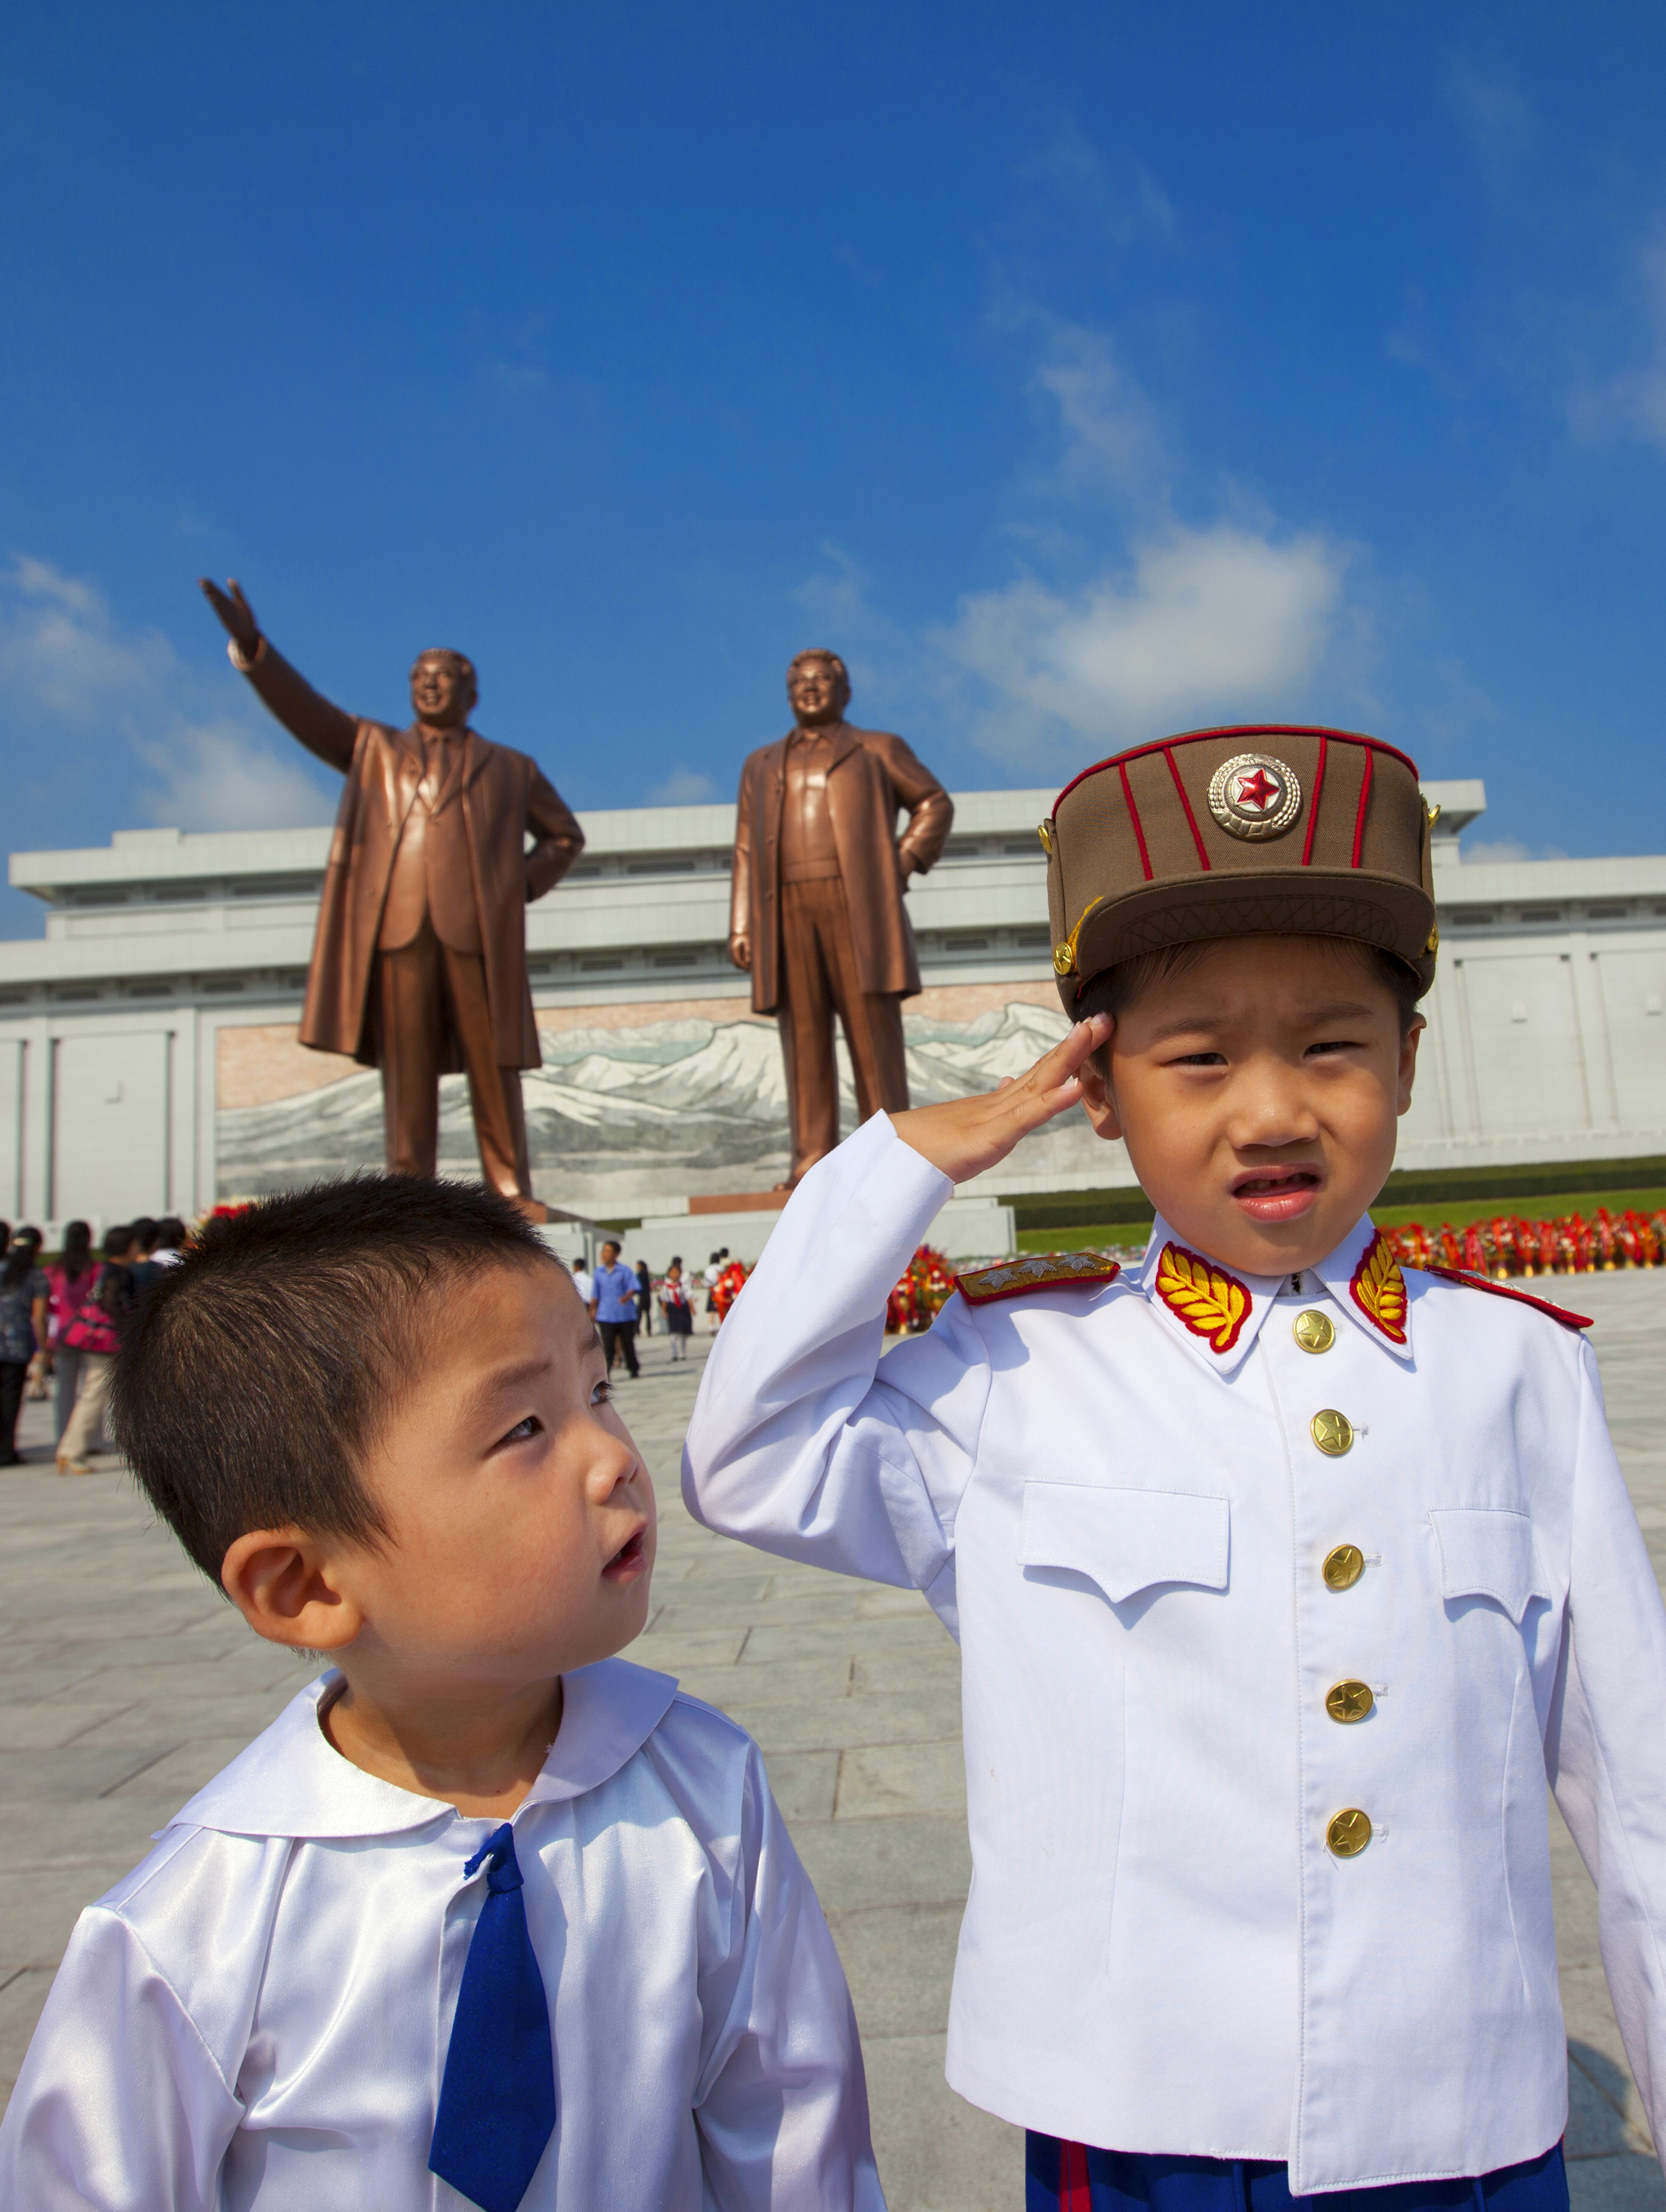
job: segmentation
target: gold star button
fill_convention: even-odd
[[[1322,1569],[1322,1577],[1328,1588],[1335,1592],[1350,1589],[1359,1578],[1365,1570],[1365,1559],[1359,1547],[1352,1544],[1343,1544],[1334,1548],[1325,1558]]]
[[[1371,1840],[1372,1826],[1369,1817],[1359,1808],[1347,1808],[1337,1814],[1329,1822],[1326,1832],[1327,1844],[1333,1854],[1341,1858],[1349,1858],[1361,1853]]]
[[[1316,1354],[1329,1351],[1335,1342],[1335,1334],[1334,1324],[1329,1316],[1321,1310],[1310,1309],[1301,1312],[1295,1319],[1292,1332],[1296,1344],[1305,1352]]]
[[[1325,1703],[1327,1712],[1333,1720],[1341,1723],[1356,1723],[1369,1716],[1374,1708],[1373,1693],[1368,1685],[1358,1680],[1347,1679],[1335,1684],[1327,1693]]]
[[[1315,1413],[1310,1424],[1310,1434],[1317,1448],[1328,1456],[1341,1456],[1352,1449],[1355,1434],[1353,1425],[1346,1415],[1335,1409],[1327,1408]]]

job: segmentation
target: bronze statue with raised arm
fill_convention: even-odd
[[[318,694],[269,643],[236,581],[224,592],[205,579],[200,586],[229,635],[229,657],[269,709],[304,746],[346,776],[325,879],[299,1036],[302,1044],[381,1069],[387,1166],[395,1170],[432,1176],[437,1165],[439,1076],[465,1073],[485,1181],[534,1213],[520,1073],[541,1060],[526,963],[525,906],[557,884],[584,846],[575,817],[530,757],[483,738],[467,724],[477,696],[473,665],[458,652],[424,651],[410,673],[414,722],[404,730],[349,714]]]
[[[850,681],[840,656],[818,648],[797,655],[787,675],[795,726],[786,737],[751,754],[741,773],[733,864],[730,951],[736,965],[751,971],[753,1010],[777,1015],[786,1067],[793,1152],[788,1189],[839,1141],[839,1103],[832,1021],[836,1012],[850,1053],[860,1119],[909,1105],[901,1002],[921,989],[915,943],[903,900],[909,874],[926,872],[939,855],[954,814],[950,795],[900,737],[847,724]],[[909,816],[899,842],[896,826],[899,809]]]

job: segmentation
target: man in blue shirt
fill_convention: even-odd
[[[640,1372],[635,1346],[637,1316],[635,1297],[638,1285],[634,1272],[620,1262],[620,1247],[615,1241],[604,1242],[593,1279],[597,1302],[595,1310],[597,1323],[611,1375],[617,1356],[622,1352],[628,1376],[635,1380]]]

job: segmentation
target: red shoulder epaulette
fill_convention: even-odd
[[[956,1287],[968,1304],[977,1305],[1000,1301],[1043,1288],[1052,1289],[1078,1285],[1102,1287],[1116,1279],[1122,1264],[1091,1252],[1039,1255],[1002,1263],[957,1276]]]
[[[1576,1332],[1595,1325],[1593,1321],[1505,1283],[1465,1270],[1432,1264],[1422,1270],[1462,1285],[1527,1304],[1548,1316],[1562,1326]]]

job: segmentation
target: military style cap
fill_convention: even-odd
[[[1191,732],[1129,750],[1085,770],[1065,787],[1039,832],[1049,855],[1049,895],[1055,969],[1066,1011],[1073,1017],[1081,986],[1098,972],[1145,953],[1191,942],[1261,933],[1335,936],[1380,948],[1402,959],[1426,992],[1433,981],[1438,932],[1429,852],[1433,813],[1423,800],[1414,763],[1394,748],[1360,733],[1318,727],[1253,725]]]

